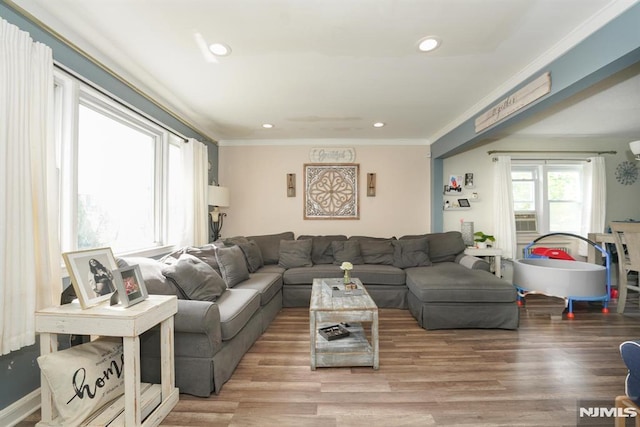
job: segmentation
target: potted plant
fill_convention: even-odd
[[[487,246],[487,241],[494,242],[495,242],[495,237],[491,235],[487,235],[481,231],[479,231],[474,233],[475,238],[474,239],[477,248],[486,248]]]

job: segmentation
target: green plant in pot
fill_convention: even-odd
[[[482,232],[483,231],[479,231],[474,233],[474,240],[476,244],[476,247],[481,248],[486,248],[487,246],[487,241],[491,242],[495,242],[495,237],[491,235],[488,235]]]

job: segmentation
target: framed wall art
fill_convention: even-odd
[[[117,263],[111,249],[107,247],[80,251],[63,253],[63,258],[77,297],[83,309],[96,305],[108,300],[115,289],[113,271],[117,269]]]
[[[464,198],[462,199],[458,199],[459,208],[460,207],[470,207],[470,204],[468,199]]]
[[[122,305],[126,307],[136,304],[148,298],[148,294],[146,288],[140,269],[138,265],[134,265],[114,270],[114,280],[118,294],[118,297]]]
[[[305,181],[304,192],[304,219],[359,219],[359,164],[304,164],[304,177]]]

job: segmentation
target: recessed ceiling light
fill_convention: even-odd
[[[270,129],[274,128],[274,125],[270,123],[266,123],[262,124],[262,127],[266,129]]]
[[[373,124],[374,127],[379,128],[384,127],[385,125],[385,123],[381,122],[377,122]]]
[[[214,43],[209,45],[209,49],[214,55],[219,56],[226,56],[230,54],[232,49],[228,46],[222,43]]]
[[[439,39],[436,37],[432,36],[428,36],[420,40],[418,44],[418,49],[423,52],[429,52],[434,50],[439,47],[441,43]]]

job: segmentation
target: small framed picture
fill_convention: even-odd
[[[119,300],[123,306],[128,307],[138,303],[148,298],[148,294],[146,288],[140,269],[138,265],[134,265],[114,270],[114,279]]]
[[[111,249],[107,247],[80,251],[63,253],[63,258],[71,280],[74,289],[82,308],[85,309],[103,302],[109,300],[110,296],[115,290],[113,271],[117,269],[117,263]]]
[[[464,183],[464,187],[467,188],[473,188],[475,187],[474,182],[474,174],[472,173],[465,173]]]
[[[460,207],[470,207],[470,204],[468,199],[458,199],[458,203]]]

